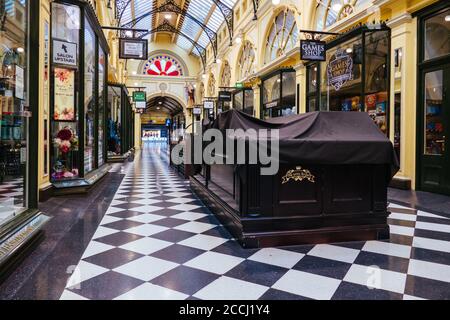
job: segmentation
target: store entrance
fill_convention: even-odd
[[[422,106],[420,109],[419,118],[420,122],[419,127],[421,131],[418,151],[420,156],[419,163],[419,168],[420,172],[419,177],[420,189],[425,191],[450,194],[450,152],[449,148],[450,120],[450,64],[447,64],[425,69],[421,72],[422,89],[421,93],[422,97],[418,104]]]

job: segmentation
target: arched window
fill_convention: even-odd
[[[168,55],[157,55],[152,57],[145,62],[143,69],[143,74],[147,75],[156,76],[183,76],[184,74],[182,66],[176,59]]]
[[[359,10],[363,5],[367,4],[371,0],[319,0],[316,9],[316,30],[322,30],[327,29],[335,23],[349,16]]]
[[[266,44],[265,63],[268,63],[283,55],[290,50],[295,47],[298,39],[298,29],[296,23],[295,17],[295,13],[288,9],[284,9],[281,13],[277,15],[273,22]]]
[[[230,86],[231,78],[231,69],[230,65],[228,61],[224,61],[223,64],[220,82],[220,86],[223,87],[228,87]]]
[[[208,90],[207,92],[209,97],[211,97],[215,96],[216,90],[216,81],[214,76],[215,75],[211,73],[209,77],[208,88],[207,86]]]
[[[240,53],[238,61],[237,79],[240,80],[247,78],[247,77],[255,72],[255,60],[256,56],[254,48],[252,43],[248,41],[246,41],[243,46]]]

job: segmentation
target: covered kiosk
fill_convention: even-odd
[[[366,113],[316,112],[277,118],[263,121],[236,110],[231,110],[219,115],[217,119],[203,127],[219,129],[222,133],[227,129],[279,129],[279,171],[273,175],[261,175],[261,164],[250,164],[248,157],[252,138],[237,135],[233,137],[235,147],[242,138],[246,144],[246,160],[244,164],[202,164],[202,170],[207,174],[195,174],[189,178],[193,189],[244,247],[254,247],[361,240],[385,239],[389,237],[387,202],[387,187],[392,177],[398,170],[398,162],[392,144]]]

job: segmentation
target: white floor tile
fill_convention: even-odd
[[[420,229],[434,231],[449,233],[450,233],[450,225],[434,223],[431,223],[419,221],[417,222],[416,223],[416,229]]]
[[[100,224],[100,225],[104,225],[110,223],[116,222],[124,219],[116,217],[109,215],[105,215]]]
[[[341,282],[340,280],[335,279],[313,274],[295,270],[290,270],[274,284],[272,288],[318,300],[329,300],[335,293]]]
[[[417,216],[415,214],[411,214],[397,213],[394,212],[389,215],[389,218],[398,220],[411,221],[416,221]]]
[[[150,205],[156,203],[161,202],[161,200],[149,199],[148,198],[146,199],[134,200],[130,202],[135,204]]]
[[[394,256],[404,258],[409,258],[411,251],[411,247],[409,246],[391,243],[378,241],[367,241],[362,250],[365,251],[377,253],[386,255],[390,256]]]
[[[138,226],[134,227],[124,230],[126,232],[127,232],[143,236],[150,236],[157,233],[167,230],[169,229],[166,227],[156,225],[148,224]]]
[[[140,239],[120,246],[120,248],[131,251],[146,255],[148,255],[155,252],[163,249],[173,244],[173,243],[157,239],[149,238],[145,237],[145,238]]]
[[[109,271],[109,269],[81,260],[77,266],[72,270],[67,270],[67,272],[73,271],[71,276],[68,281],[66,287],[71,288],[78,285],[82,282],[102,274]]]
[[[136,278],[145,281],[149,281],[154,278],[159,276],[173,269],[179,265],[169,261],[159,259],[153,257],[145,256],[133,261],[114,269],[114,271]]]
[[[206,214],[194,212],[183,212],[170,217],[172,218],[185,220],[190,221],[192,221],[200,219],[208,215]]]
[[[426,300],[426,299],[414,296],[408,295],[404,294],[406,295],[403,295],[403,300]]]
[[[119,230],[109,228],[101,226],[99,226],[93,236],[93,239],[96,239],[113,234],[119,232]]]
[[[404,292],[406,281],[406,274],[401,273],[382,269],[374,266],[365,266],[353,264],[350,268],[345,277],[344,280],[345,281],[365,286],[372,289],[380,289],[398,293],[403,294]]]
[[[450,219],[450,218],[445,217],[438,215],[434,214],[419,210],[417,213],[418,216],[428,217],[433,218]]]
[[[264,286],[228,277],[222,276],[214,281],[210,284],[194,294],[194,297],[205,300],[255,300],[261,297],[269,288]]]
[[[173,198],[175,199],[166,200],[169,202],[174,203],[178,203],[182,204],[194,201],[197,199],[189,198]]]
[[[229,240],[225,239],[207,235],[199,234],[184,240],[178,243],[178,244],[187,246],[204,250],[211,250]]]
[[[151,223],[159,220],[164,219],[164,216],[147,213],[148,214],[140,214],[140,215],[127,218],[127,220],[144,223]]]
[[[179,204],[168,208],[171,209],[183,211],[188,211],[196,209],[201,207],[197,205],[185,204]]]
[[[450,283],[450,266],[448,265],[439,264],[420,260],[411,259],[409,265],[408,274],[416,276],[445,282]]]
[[[110,206],[106,212],[107,215],[113,213],[124,211],[125,211],[125,209],[113,207],[114,206]]]
[[[433,239],[418,237],[414,237],[413,240],[413,247],[443,252],[450,253],[450,242],[446,241]]]
[[[132,208],[131,210],[133,211],[145,213],[149,213],[163,209],[162,207],[148,205],[144,205],[144,206]]]
[[[227,272],[232,269],[245,260],[245,259],[237,257],[219,253],[213,252],[206,252],[185,263],[186,266],[210,272],[223,275]]]
[[[177,226],[173,228],[175,229],[194,233],[202,233],[215,227],[217,226],[212,224],[199,222],[193,221],[191,221]]]
[[[260,250],[248,258],[250,260],[278,266],[286,268],[291,268],[301,260],[304,256],[304,254],[275,248],[265,248]]]
[[[68,290],[64,290],[62,296],[61,294],[60,300],[88,300],[88,299],[84,297],[74,293]]]
[[[308,252],[308,255],[314,256],[322,258],[344,262],[349,263],[353,263],[361,251],[359,250],[343,247],[332,245],[324,244],[316,245],[316,246]]]
[[[84,259],[97,254],[107,251],[116,247],[110,245],[99,242],[92,240],[89,244],[84,253],[82,257],[82,259]]]
[[[396,225],[390,225],[390,232],[391,234],[395,234],[407,236],[414,236],[414,228],[402,226]]]
[[[190,296],[183,293],[159,286],[148,283],[144,283],[136,288],[131,290],[124,294],[120,296],[115,298],[114,300],[183,300]]]

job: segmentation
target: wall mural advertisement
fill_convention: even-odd
[[[59,121],[75,121],[75,70],[68,69],[62,68],[54,68],[54,120]]]

